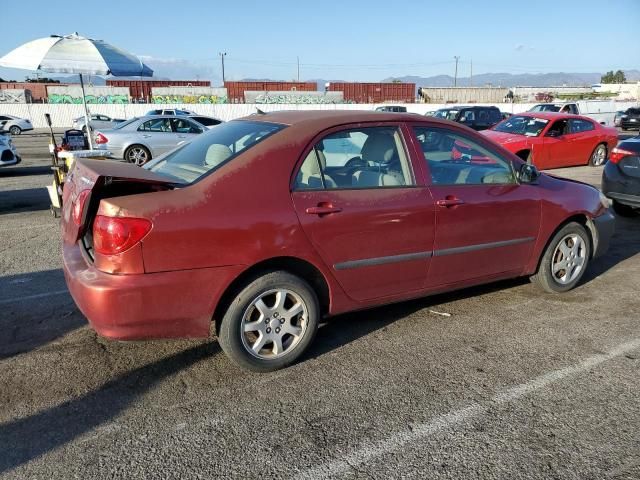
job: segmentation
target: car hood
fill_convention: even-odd
[[[514,148],[532,144],[531,139],[536,137],[529,137],[522,135],[518,135],[501,132],[493,130],[483,130],[485,131],[478,132],[491,140],[507,148]]]

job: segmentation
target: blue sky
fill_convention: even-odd
[[[178,2],[133,0],[83,1],[63,4],[49,0],[28,0],[28,13],[22,8],[2,8],[3,28],[0,43],[0,56],[27,41],[40,37],[77,31],[82,35],[102,39],[142,57],[160,76],[175,79],[210,79],[217,85],[221,78],[219,52],[226,51],[226,79],[263,78],[290,80],[296,78],[296,56],[300,57],[302,80],[315,78],[366,81],[378,81],[388,76],[453,74],[455,54],[460,57],[459,76],[468,76],[471,59],[474,74],[492,72],[526,73],[563,72],[602,72],[613,69],[640,69],[640,44],[628,41],[636,37],[640,23],[640,0],[588,0],[470,1],[352,0],[312,2],[282,0],[219,2],[200,0],[182,0]],[[0,68],[0,77],[22,80],[27,72]]]

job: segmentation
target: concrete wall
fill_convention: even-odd
[[[172,86],[168,87],[151,87],[152,95],[151,102],[159,104],[167,103],[176,104],[222,104],[228,101],[226,88],[220,88],[197,86]]]
[[[606,92],[616,93],[618,94],[617,98],[624,100],[630,99],[639,100],[640,98],[640,82],[635,83],[613,84],[599,84],[593,86],[593,90],[599,93]]]
[[[130,118],[143,115],[149,110],[157,108],[182,108],[194,111],[200,114],[216,117],[226,121],[256,113],[256,106],[265,111],[290,110],[374,110],[379,104],[263,104],[259,105],[249,104],[176,104],[159,105],[149,104],[100,104],[90,106],[90,112],[94,114],[103,114],[117,118]],[[76,104],[0,104],[0,114],[7,114],[14,115],[31,120],[35,128],[46,128],[44,113],[50,113],[54,127],[59,128],[71,127],[72,119],[83,115],[83,106]],[[440,108],[453,106],[440,104],[404,104],[410,112],[420,114]],[[534,103],[522,103],[516,104],[493,103],[503,111],[510,113],[517,113],[525,111],[532,107]],[[616,102],[616,108],[621,110],[638,105],[638,102]]]

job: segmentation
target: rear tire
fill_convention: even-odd
[[[9,131],[11,134],[12,135],[16,136],[21,134],[22,133],[22,129],[18,126],[16,125],[9,127]]]
[[[622,217],[632,218],[640,215],[640,209],[635,208],[627,205],[622,204],[614,200],[613,203],[613,208],[616,214]]]
[[[607,158],[607,148],[605,144],[599,144],[594,150],[590,157],[589,161],[589,165],[593,167],[605,165],[604,164]]]
[[[536,273],[529,279],[548,293],[561,293],[573,289],[579,282],[587,268],[591,255],[591,242],[589,234],[583,226],[571,221],[557,232],[549,243],[542,257]]]
[[[132,163],[136,165],[141,166],[145,164],[152,159],[151,154],[149,150],[145,147],[141,145],[132,145],[125,150],[124,158],[128,163]]]
[[[273,271],[253,278],[239,291],[228,307],[221,322],[218,334],[219,344],[228,357],[242,368],[256,372],[268,372],[283,368],[291,364],[302,355],[314,339],[319,323],[319,304],[316,294],[306,281],[285,271]]]

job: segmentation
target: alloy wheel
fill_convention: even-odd
[[[592,156],[592,164],[595,166],[599,166],[605,163],[607,151],[606,152],[606,147],[603,145],[599,145],[594,152]]]
[[[572,233],[563,237],[556,247],[552,256],[551,263],[552,269],[551,269],[554,280],[561,285],[565,285],[570,283],[577,278],[585,265],[587,250],[585,242],[579,235]]]
[[[244,313],[241,325],[241,332],[242,344],[249,353],[258,358],[265,360],[271,360],[281,357],[295,348],[304,336],[309,322],[308,309],[300,295],[290,290],[281,288],[267,291],[262,293],[251,302]]]
[[[134,147],[129,150],[128,154],[128,158],[127,158],[129,162],[139,166],[144,165],[148,160],[148,155],[145,149],[138,147]]]

